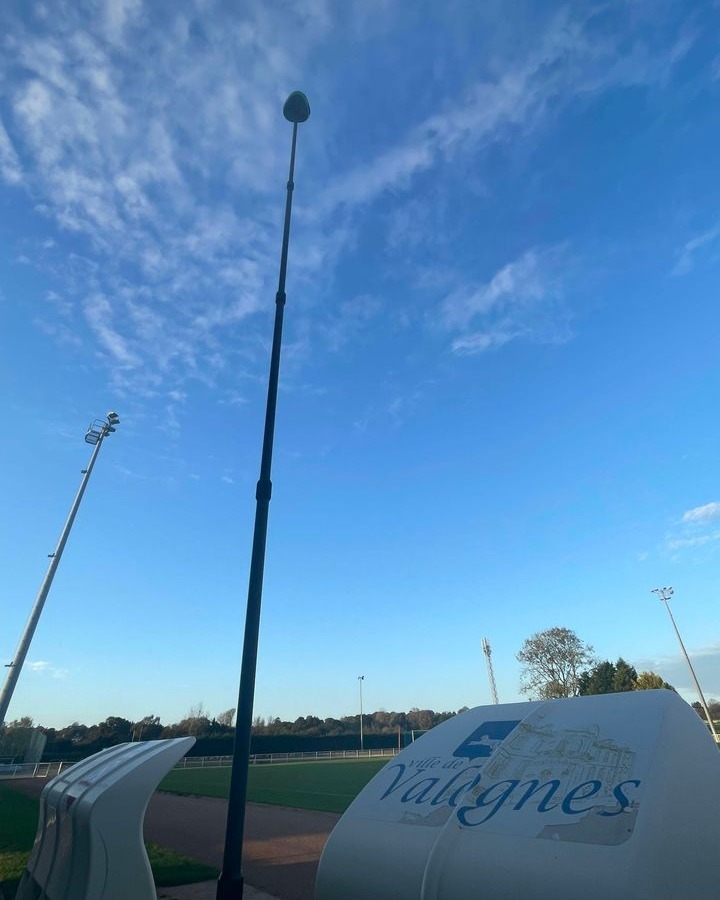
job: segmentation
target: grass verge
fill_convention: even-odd
[[[14,897],[34,840],[38,818],[39,800],[0,783],[0,895],[9,900]],[[218,874],[217,869],[197,862],[153,843],[146,843],[149,858],[156,886],[165,887],[215,879]]]

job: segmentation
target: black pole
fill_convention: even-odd
[[[284,305],[286,301],[285,286],[292,202],[294,169],[298,122],[305,121],[309,115],[309,106],[304,95],[294,91],[285,103],[284,114],[293,124],[293,130],[278,288],[276,296],[276,305],[260,475],[256,491],[256,512],[251,559],[241,673],[239,692],[223,863],[217,886],[216,900],[241,900],[243,893],[242,856],[254,693],[268,517],[272,486],[270,478],[278,384]]]

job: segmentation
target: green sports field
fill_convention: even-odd
[[[283,763],[250,766],[248,787],[248,800],[252,802],[314,810],[342,813],[373,776],[392,759],[386,757],[381,759]],[[159,790],[178,793],[227,798],[229,793],[230,768],[201,768],[175,769],[160,783]]]

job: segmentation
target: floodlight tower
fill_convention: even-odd
[[[669,599],[674,593],[673,587],[664,587],[652,590],[665,605],[669,615],[679,643],[688,665],[703,708],[707,718],[708,725],[716,742],[719,740],[712,721],[708,707],[694,670],[669,605]]]
[[[8,708],[46,599],[49,592],[66,543],[104,438],[109,434],[115,432],[120,420],[116,412],[109,412],[105,419],[96,419],[89,426],[85,435],[85,442],[94,446],[87,468],[82,470],[83,477],[55,550],[48,555],[51,561],[37,596],[29,618],[13,659],[6,667],[9,671],[0,696],[0,728],[2,728]]]
[[[360,729],[360,750],[364,751],[363,725],[363,698],[362,689],[365,676],[361,674],[358,678],[360,701],[360,715],[359,719]]]
[[[490,644],[487,638],[483,637],[482,640],[482,648],[486,658],[489,679],[492,699],[495,705],[499,704],[498,696],[491,657],[491,649]]]

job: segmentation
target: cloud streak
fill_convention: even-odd
[[[713,523],[717,523],[720,518],[720,502],[714,501],[692,508],[684,512],[678,524],[680,528],[665,536],[664,550],[676,555],[681,551],[704,548],[714,550],[720,543],[720,529],[713,527]]]
[[[528,132],[541,126],[548,118],[573,101],[613,88],[662,83],[693,45],[693,35],[682,34],[672,46],[652,51],[642,42],[631,43],[624,54],[618,55],[615,39],[599,30],[593,13],[578,17],[565,10],[554,17],[524,61],[491,79],[481,80],[469,87],[461,101],[428,118],[411,130],[405,139],[332,181],[322,196],[319,209],[323,215],[338,207],[369,204],[386,191],[406,188],[413,178],[435,166],[441,160],[448,162],[460,153],[474,152],[523,131]]]
[[[720,518],[720,502],[714,501],[691,509],[685,512],[682,517],[682,523],[703,524]]]
[[[62,17],[47,15],[40,6],[26,17],[9,17],[1,43],[6,104],[0,104],[0,178],[31,196],[37,212],[75,241],[72,255],[49,247],[34,261],[53,276],[72,311],[53,323],[44,315],[41,327],[69,347],[80,341],[96,350],[96,359],[105,360],[115,389],[144,396],[194,380],[213,385],[233,357],[252,367],[260,350],[254,317],[273,290],[280,230],[277,187],[285,179],[286,151],[276,113],[290,85],[313,68],[307,63],[337,42],[338,11],[322,0],[304,0],[278,16],[271,5],[253,1],[233,10],[211,0],[198,7],[125,0],[108,0],[99,15],[91,3],[68,4]],[[402,129],[388,129],[370,150],[360,146],[347,169],[327,167],[336,127],[326,117],[314,122],[316,168],[307,175],[313,204],[297,205],[294,270],[306,284],[322,272],[325,285],[357,241],[362,209],[413,188],[421,175],[437,170],[449,178],[458,161],[473,160],[493,145],[537,134],[561,109],[611,88],[662,83],[692,43],[692,35],[653,44],[629,37],[618,50],[617,37],[594,12],[563,11],[546,20],[524,52],[474,74],[462,91],[440,97],[433,113]],[[569,332],[563,316],[550,309],[565,291],[552,265],[552,250],[534,247],[499,269],[481,290],[464,290],[474,273],[459,273],[439,312],[455,354],[477,353],[521,339],[564,340]],[[330,321],[307,307],[305,343],[315,338],[332,351],[362,332],[368,319]],[[378,4],[378,16],[367,16],[367,4],[349,2],[353,40],[358,42],[398,14],[399,6]]]
[[[715,226],[697,235],[685,243],[679,254],[678,260],[672,271],[673,275],[683,275],[689,273],[695,266],[697,258],[703,249],[711,251],[711,262],[718,257],[718,242],[720,242],[720,226]]]
[[[453,353],[470,355],[501,347],[511,341],[523,338],[540,342],[558,342],[567,340],[570,335],[567,312],[561,302],[565,289],[564,280],[569,266],[566,246],[545,249],[535,248],[528,250],[517,259],[503,266],[484,284],[476,285],[466,284],[453,290],[440,304],[440,321],[446,330],[461,332],[451,342]]]
[[[33,662],[28,662],[27,667],[33,672],[40,674],[46,674],[53,678],[62,679],[68,675],[69,670],[65,668],[60,668],[47,661],[35,661]]]

